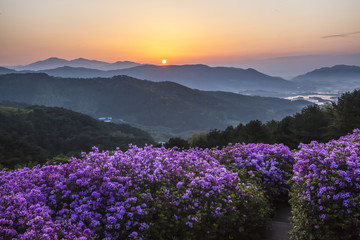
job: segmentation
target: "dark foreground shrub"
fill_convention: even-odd
[[[321,144],[314,142],[307,145],[301,145],[300,151],[296,153],[295,158],[294,173],[291,194],[291,203],[293,211],[293,216],[292,221],[294,228],[292,232],[291,239],[296,240],[301,240],[322,239],[331,240],[360,239],[360,131],[355,129],[353,134],[343,137],[338,140],[333,140],[325,144]]]
[[[220,150],[214,150],[213,153],[220,161],[223,164],[233,171],[238,172],[241,177],[249,180],[264,189],[267,196],[274,204],[279,198],[279,196],[287,196],[289,191],[288,181],[292,174],[292,169],[294,161],[293,154],[288,147],[281,144],[270,145],[261,143],[259,144],[240,144],[230,145]]]

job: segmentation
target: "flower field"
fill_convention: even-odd
[[[344,230],[343,239],[356,239],[359,226],[360,200],[360,170],[359,151],[360,131],[355,131],[352,135],[324,144],[312,143],[304,146],[296,153],[291,152],[286,146],[279,144],[272,145],[262,144],[241,144],[229,145],[222,149],[193,149],[187,150],[132,146],[128,151],[100,152],[95,148],[80,159],[72,159],[69,163],[47,165],[10,171],[4,170],[0,172],[0,239],[180,239],[261,239],[261,232],[266,226],[272,214],[274,202],[281,196],[286,196],[291,188],[294,229],[292,235],[294,239],[332,239],[337,228]]]

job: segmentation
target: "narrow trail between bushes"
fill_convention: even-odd
[[[288,232],[292,229],[289,218],[291,217],[291,208],[289,204],[284,203],[284,204],[279,205],[276,211],[276,213],[271,222],[270,228],[265,232],[265,236],[264,240],[288,240],[289,236]]]

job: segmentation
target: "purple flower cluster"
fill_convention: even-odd
[[[233,146],[231,144],[222,150],[215,150],[217,155],[219,156],[220,162],[231,168],[234,171],[238,171],[241,175],[258,183],[264,188],[269,196],[276,198],[281,193],[286,194],[289,190],[288,181],[290,178],[294,161],[293,154],[288,147],[281,144],[270,145],[268,144],[242,144],[238,143]]]
[[[316,239],[360,239],[360,149],[360,132],[357,128],[353,133],[343,137],[338,140],[332,140],[325,144],[313,142],[307,145],[304,144],[300,145],[301,150],[296,153],[295,158],[296,162],[294,166],[293,185],[291,194],[292,198],[291,201],[294,216],[292,220],[294,225],[293,235],[294,239],[299,239],[299,236],[311,234]]]
[[[222,238],[246,237],[257,223],[260,227],[265,223],[269,213],[269,205],[262,190],[237,173],[225,167],[216,157],[213,150],[203,150],[193,149],[181,152],[176,149],[154,148],[150,146],[139,148],[132,146],[128,151],[100,152],[95,148],[81,159],[73,159],[66,164],[38,166],[31,169],[26,168],[13,171],[0,171],[0,238],[5,239],[163,239],[196,239],[205,237]],[[262,159],[261,154],[257,157],[251,155],[250,151],[258,151],[255,146],[242,149],[239,145],[232,149],[228,148],[219,154],[223,156],[230,153],[236,158],[235,165],[241,167],[241,156],[248,156],[248,160],[254,160],[261,170],[269,176],[269,181],[284,183],[279,178],[282,173],[275,170],[279,160],[268,157],[273,162],[269,165],[264,165],[255,159]],[[262,145],[261,151],[288,156],[286,151],[268,149]],[[247,151],[245,155],[241,155],[240,151]]]

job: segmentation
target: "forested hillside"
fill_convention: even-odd
[[[127,149],[130,143],[142,146],[146,143],[153,144],[152,138],[145,132],[139,129],[123,124],[105,123],[83,114],[61,108],[53,107],[34,106],[25,108],[20,108],[0,106],[0,164],[4,167],[14,168],[18,164],[42,163],[54,156],[61,155],[77,155],[84,151],[90,151],[93,146],[97,146],[101,149],[114,149],[118,147],[123,150]]]

